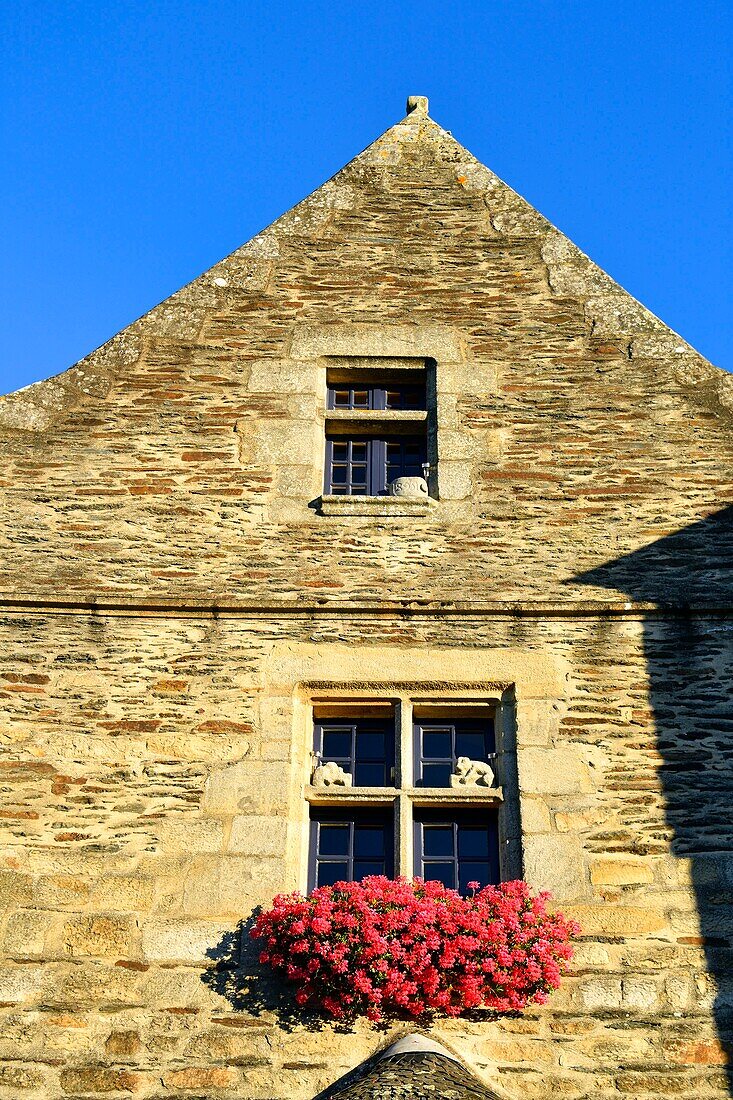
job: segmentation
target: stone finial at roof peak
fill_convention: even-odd
[[[429,105],[429,101],[427,97],[423,96],[413,96],[408,96],[406,108],[408,115],[413,114],[424,116],[428,116]]]

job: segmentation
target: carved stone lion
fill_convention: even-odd
[[[456,768],[450,779],[451,788],[477,786],[490,787],[494,786],[495,776],[493,770],[489,764],[485,762],[472,760],[466,757],[459,757],[456,762]]]
[[[322,788],[335,786],[352,787],[352,778],[351,774],[343,770],[339,765],[334,762],[326,762],[317,766],[314,770],[311,781],[313,786]]]

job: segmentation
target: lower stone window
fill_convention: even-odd
[[[501,881],[500,820],[503,792],[499,784],[495,705],[477,702],[454,706],[403,697],[398,704],[382,701],[334,703],[328,700],[313,706],[313,768],[308,793],[310,820],[309,889],[342,880],[353,881],[372,874],[418,876],[469,893],[469,882],[483,886]]]
[[[330,437],[326,441],[326,461],[324,492],[329,495],[353,496],[358,495],[375,496],[386,493],[390,483],[400,477],[424,477],[427,461],[426,442],[424,438],[406,437],[387,438],[357,437],[352,438]]]
[[[470,883],[478,883],[479,887],[500,882],[498,836],[496,811],[431,809],[420,808],[415,811],[415,874],[426,880],[437,880],[463,894],[471,893]]]
[[[394,835],[392,813],[386,810],[364,808],[359,810],[345,807],[341,808],[314,808],[311,815],[311,856],[310,887],[330,885],[339,880],[357,881],[368,875],[385,875],[390,878],[394,873]]]

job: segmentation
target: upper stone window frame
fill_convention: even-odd
[[[424,477],[435,490],[437,480],[429,474],[437,463],[435,420],[435,361],[420,357],[401,357],[327,356],[326,361],[326,407],[324,425],[324,459],[322,509],[341,505],[344,500],[359,497],[364,501],[379,502],[390,501],[388,507],[395,507],[389,491],[389,483],[398,476]],[[405,407],[391,407],[389,393],[414,397]],[[407,500],[408,506],[415,503],[426,509],[430,507],[429,494],[427,499]],[[336,399],[339,394],[343,397],[340,405]]]
[[[348,360],[351,369],[379,370],[379,360],[388,361],[393,369],[401,359],[415,365],[420,361],[428,363],[428,408],[432,413],[427,425],[428,460],[430,464],[428,498],[415,499],[387,496],[329,497],[324,494],[311,503],[321,516],[343,517],[356,516],[387,518],[438,517],[438,503],[464,500],[473,494],[472,472],[465,458],[465,444],[456,449],[457,431],[456,402],[468,369],[465,337],[451,326],[423,324],[395,324],[381,322],[346,324],[298,324],[293,328],[286,351],[289,361],[317,364],[319,369],[320,405],[325,426],[326,417],[353,421],[361,415],[361,410],[327,410],[327,369]],[[496,383],[496,371],[492,364],[472,362],[470,370],[480,370],[483,389],[493,390]],[[415,412],[402,410],[374,411],[372,415],[386,417],[392,425],[402,419],[408,422],[415,419]],[[324,486],[325,448],[321,448],[313,478]]]

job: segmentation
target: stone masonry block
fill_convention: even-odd
[[[282,818],[256,815],[248,816],[243,815],[234,818],[227,846],[228,852],[239,852],[252,856],[284,856],[286,851],[287,821]]]
[[[3,944],[3,948],[7,957],[13,959],[43,958],[46,943],[53,923],[56,918],[56,914],[36,910],[24,909],[11,914],[7,924]]]
[[[519,748],[517,754],[520,792],[532,794],[550,794],[565,795],[591,792],[593,785],[589,770],[580,758],[577,750],[571,747],[545,748]]]
[[[315,397],[318,393],[319,387],[318,371],[313,361],[281,361],[268,359],[251,363],[249,381],[247,387],[250,392],[259,393],[311,394]]]
[[[650,883],[654,880],[654,871],[649,862],[642,857],[634,857],[622,856],[620,857],[606,857],[591,861],[591,880],[594,884],[603,885],[620,885]]]
[[[549,745],[559,729],[560,709],[558,705],[549,700],[517,700],[516,706],[517,740],[519,746],[544,746]]]
[[[542,834],[551,832],[551,823],[550,812],[545,802],[540,798],[523,797],[520,802],[520,814],[523,834],[529,835],[536,833]]]
[[[588,885],[586,880],[582,844],[580,838],[569,834],[556,835],[525,836],[523,846],[523,856],[525,877],[534,890],[548,890],[559,900],[582,897],[588,893]]]
[[[653,1011],[658,1008],[660,999],[659,990],[656,982],[650,978],[631,977],[622,979],[622,998],[624,1007],[642,1011]]]
[[[135,919],[118,913],[81,915],[65,922],[61,933],[61,939],[63,952],[71,957],[128,958],[137,954],[138,934]]]
[[[208,857],[204,860],[198,860],[187,875],[183,891],[183,901],[186,912],[191,915],[217,918],[229,914],[235,921],[266,897],[271,897],[285,887],[282,861],[275,859],[254,858],[250,856]]]
[[[10,1004],[18,1003],[35,1000],[41,992],[44,986],[45,970],[41,965],[14,965],[7,963],[0,968],[0,1002]]]
[[[258,465],[313,465],[314,456],[321,453],[323,446],[323,430],[310,419],[292,420],[262,418],[248,422],[250,437],[252,460]]]
[[[153,919],[144,923],[142,930],[142,948],[145,958],[151,962],[192,964],[199,965],[211,963],[214,957],[211,953],[224,934],[231,931],[231,924],[200,920],[172,919]]]
[[[238,815],[246,812],[258,813],[265,809],[270,811],[285,810],[287,803],[287,788],[289,780],[289,769],[286,761],[264,762],[246,760],[212,772],[207,779],[201,805],[202,811],[207,814],[222,815]]]
[[[472,494],[472,481],[469,466],[464,462],[446,461],[440,463],[438,473],[439,493],[440,499],[457,500],[469,498]]]
[[[589,1010],[606,1010],[620,1007],[622,1003],[622,989],[620,980],[611,978],[591,978],[583,981],[579,988],[579,998],[584,1007]]]
[[[663,910],[650,907],[628,906],[605,904],[589,905],[574,905],[566,909],[567,915],[571,916],[580,924],[583,934],[590,936],[639,937],[661,933],[668,927]]]
[[[214,852],[222,850],[224,837],[223,824],[216,819],[180,820],[173,819],[165,822],[158,828],[160,843],[168,855],[185,852],[194,854],[202,852]]]

